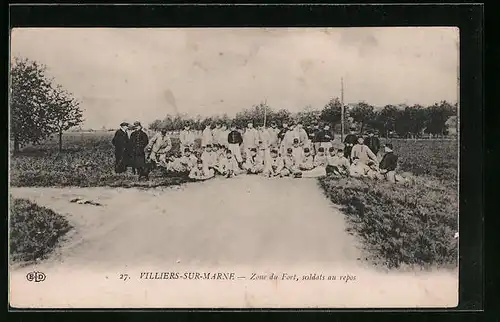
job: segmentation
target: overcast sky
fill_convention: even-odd
[[[60,84],[75,95],[83,107],[86,128],[115,127],[124,120],[132,122],[138,119],[146,124],[167,114],[183,113],[207,115],[227,113],[232,115],[265,99],[273,109],[287,108],[294,113],[308,105],[321,109],[331,97],[340,97],[340,77],[344,77],[345,103],[363,101],[378,106],[401,103],[426,105],[443,100],[457,102],[458,54],[458,30],[453,28],[282,28],[274,29],[255,28],[241,29],[119,29],[83,28],[31,29],[14,29],[11,38],[11,56],[26,57],[46,64],[50,75]]]

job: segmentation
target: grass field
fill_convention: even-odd
[[[65,218],[64,216],[57,214],[50,209],[36,205],[28,200],[11,198],[10,211],[10,235],[9,242],[11,258],[11,262],[23,262],[28,263],[43,259],[53,251],[63,236],[73,228]]]
[[[458,224],[458,202],[457,179],[458,171],[457,142],[450,140],[391,140],[395,153],[399,155],[399,172],[410,172],[416,176],[415,183],[407,186],[391,184],[384,182],[348,178],[340,180],[328,177],[320,178],[320,184],[328,198],[333,202],[342,206],[351,232],[359,236],[365,248],[374,261],[388,267],[399,267],[403,265],[416,265],[425,267],[430,265],[453,266],[457,264],[457,241],[454,237]],[[24,148],[20,153],[11,157],[10,172],[11,186],[76,186],[85,187],[100,186],[123,187],[147,187],[177,185],[187,181],[184,177],[165,177],[160,171],[153,172],[148,182],[139,182],[136,176],[130,174],[114,174],[114,155],[111,143],[113,132],[92,132],[90,133],[68,133],[63,136],[63,153],[58,152],[57,139],[48,140],[41,145]],[[174,152],[179,149],[179,141],[175,136],[172,140]]]
[[[150,176],[150,180],[145,182],[139,182],[136,176],[131,174],[130,170],[124,174],[114,174],[114,148],[111,143],[114,132],[87,132],[83,133],[68,133],[63,135],[63,151],[59,154],[57,139],[49,139],[45,142],[37,146],[26,146],[19,154],[11,156],[10,163],[10,180],[11,186],[78,186],[82,187],[103,186],[140,187],[167,186],[183,183],[187,180],[182,177],[166,177],[158,170],[153,171]],[[173,147],[172,152],[179,151],[179,141],[175,136],[172,140]]]
[[[457,263],[458,249],[458,240],[453,237],[458,230],[458,150],[457,142],[452,140],[392,140],[395,153],[399,155],[398,172],[409,172],[415,175],[415,182],[408,185],[393,184],[386,182],[348,178],[340,180],[329,177],[321,178],[320,183],[326,194],[334,203],[342,205],[351,231],[362,239],[364,247],[371,256],[373,261],[388,267],[415,266],[424,267],[435,265],[443,267],[455,267]]]

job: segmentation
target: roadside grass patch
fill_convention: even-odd
[[[434,265],[442,268],[457,265],[458,243],[454,236],[458,229],[458,195],[456,190],[451,189],[430,178],[423,178],[410,185],[392,184],[388,182],[351,178],[338,179],[330,177],[320,178],[320,184],[332,202],[341,205],[351,230],[361,237],[365,249],[373,261],[389,268],[397,268],[403,266],[419,266],[425,268]]]
[[[62,237],[66,235],[73,228],[64,217],[45,207],[42,207],[26,199],[11,198],[10,209],[10,236],[9,241],[11,262],[33,262],[45,258],[56,248]]]
[[[59,153],[57,144],[49,140],[37,146],[27,146],[17,154],[11,156],[10,177],[10,185],[14,187],[63,187],[67,186],[84,187],[97,187],[101,186],[118,187],[152,187],[176,185],[184,183],[189,180],[182,176],[165,176],[160,169],[153,170],[148,181],[138,181],[137,175],[132,175],[129,168],[128,173],[118,174],[114,173],[114,148],[111,143],[113,133],[106,132],[102,133],[64,134],[63,151]],[[180,140],[173,136],[172,141],[173,147],[170,153],[175,153],[179,150]],[[201,143],[198,138],[197,145]]]

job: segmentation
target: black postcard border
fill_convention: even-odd
[[[475,311],[484,309],[484,261],[483,234],[484,206],[483,158],[485,154],[483,133],[484,109],[483,81],[484,67],[483,48],[484,6],[476,4],[447,5],[443,4],[397,5],[160,5],[27,5],[18,4],[10,6],[7,15],[9,20],[4,40],[7,45],[4,54],[8,57],[9,29],[17,27],[264,27],[307,27],[390,26],[457,26],[460,30],[460,141],[460,303],[458,309],[441,309],[438,311]],[[195,311],[206,311],[220,317],[221,311],[303,311],[299,309],[248,309],[243,310],[225,309],[196,310],[160,309],[137,309],[122,310],[115,309],[97,310],[102,312],[125,311],[129,313],[120,313],[121,318],[136,316],[131,312]],[[388,311],[384,309],[320,309],[314,310],[306,309],[315,313],[331,312]],[[424,312],[434,312],[439,310],[433,309],[410,310],[406,309],[392,309],[398,313],[415,311]],[[7,219],[2,221],[4,237],[7,238]],[[9,307],[6,295],[7,309],[12,312],[27,311],[33,312],[34,310],[19,310]],[[53,318],[52,310],[35,310]],[[4,81],[8,80],[8,59],[6,59]],[[7,265],[7,247],[3,256]],[[8,150],[5,161],[8,166]],[[3,102],[9,102],[6,95]],[[84,309],[70,311],[90,311]],[[4,94],[9,93],[5,87]]]

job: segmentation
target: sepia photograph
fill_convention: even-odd
[[[15,308],[354,308],[449,308],[458,306],[459,206],[459,30],[451,27],[383,27],[305,28],[13,28],[10,35],[9,98],[9,304]]]

